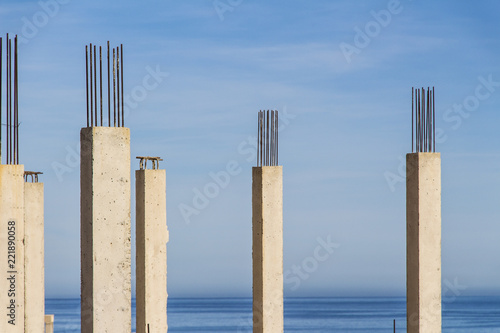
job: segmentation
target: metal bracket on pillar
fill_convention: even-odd
[[[31,179],[31,182],[34,183],[38,183],[38,175],[43,174],[42,172],[25,171],[24,174],[24,178],[25,182],[29,182],[29,179]]]
[[[151,161],[152,163],[152,169],[154,170],[159,169],[159,161],[163,161],[164,160],[159,157],[141,156],[137,156],[136,158],[140,160],[140,170],[148,169],[147,168],[147,161]]]

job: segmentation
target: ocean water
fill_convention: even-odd
[[[285,317],[285,332],[354,332],[358,333],[379,332],[393,333],[393,320],[396,319],[396,332],[406,332],[406,306],[404,297],[394,297],[388,298],[374,297],[372,298],[287,298],[284,305]],[[250,298],[194,298],[184,299],[168,298],[168,316],[169,332],[252,332],[251,318],[252,303]],[[443,300],[443,333],[500,333],[500,297],[460,297]],[[80,299],[46,299],[46,314],[55,314],[55,333],[73,333],[80,332]],[[133,302],[132,319],[134,332],[135,330],[135,302]]]

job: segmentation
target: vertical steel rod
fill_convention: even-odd
[[[414,89],[412,86],[412,106],[411,123],[411,132],[412,130],[411,137],[411,144],[412,154],[414,151],[413,139],[414,133],[414,128],[413,130],[414,124],[413,120],[414,112],[414,96],[413,98],[414,93]]]
[[[433,150],[435,153],[435,95],[434,86],[433,89],[432,93],[433,97]]]
[[[111,105],[110,92],[110,44],[108,40],[107,45],[107,59],[108,77],[108,125],[110,128],[111,124],[111,118],[110,109]]]
[[[100,74],[100,85],[99,83],[100,91],[100,119],[101,125],[99,126],[103,126],[103,120],[102,95],[102,48],[103,47],[99,46],[99,50],[100,68],[99,72]]]
[[[15,153],[14,151],[15,156],[14,163],[19,165],[19,129],[18,98],[19,98],[18,91],[18,51],[17,53],[18,45],[18,40],[16,34],[14,41],[15,45],[14,54],[14,92],[15,97],[14,98],[14,103],[15,125],[14,129],[15,137],[14,145]]]
[[[420,152],[420,91],[419,89],[415,92],[417,92],[416,99],[417,99],[416,104],[417,102],[416,114],[417,112],[416,119],[416,136],[417,152]]]
[[[122,106],[122,117],[121,115],[122,123],[122,127],[124,127],[124,85],[123,83],[124,79],[123,70],[124,72],[123,54],[123,44],[120,45],[121,49],[121,86],[122,92],[121,90]]]
[[[116,61],[117,67],[116,73],[117,75],[117,117],[118,127],[122,126],[121,125],[120,114],[121,113],[120,108],[120,51],[118,47],[116,49],[117,59],[117,63]]]
[[[276,165],[279,165],[279,161],[278,157],[279,157],[278,153],[279,147],[278,137],[279,131],[278,112],[277,109],[275,113],[276,119],[275,123],[276,127]]]
[[[270,113],[271,118],[270,125],[270,165],[274,165],[274,110],[271,110]]]
[[[260,166],[259,161],[259,155],[260,139],[260,112],[259,110],[258,117],[258,128],[257,145],[257,166]]]
[[[114,123],[113,123],[115,128],[116,126],[116,93],[115,84],[116,86],[115,77],[116,77],[115,72],[116,63],[115,56],[115,50],[113,47],[113,105]]]
[[[13,134],[12,125],[13,121],[12,108],[12,46],[10,38],[8,42],[9,44],[9,134],[9,164],[12,164]]]
[[[14,40],[14,57],[13,64],[14,68],[13,79],[13,88],[12,86],[13,92],[13,129],[12,127],[13,135],[13,141],[12,139],[13,147],[12,151],[13,153],[13,161],[12,159],[13,164],[16,164],[17,159],[16,152],[17,139],[16,132],[17,118],[16,111],[17,107],[16,102],[17,97],[16,84],[17,79],[16,64],[16,51],[17,53],[16,46],[16,40]]]
[[[421,105],[422,109],[421,111],[422,121],[421,125],[422,127],[421,131],[422,137],[421,148],[422,146],[422,152],[425,152],[425,91],[423,87],[422,86],[421,92],[421,96],[422,100]]]
[[[9,114],[9,40],[8,35],[7,33],[6,42],[6,164],[9,164],[9,146],[10,134],[9,129],[10,131]]]
[[[267,110],[266,119],[266,155],[266,165],[269,165],[269,110]]]
[[[88,69],[88,48],[87,44],[85,48],[86,56],[86,90],[87,108],[87,127],[89,127],[89,79],[88,74],[89,76]]]
[[[427,99],[426,102],[426,125],[425,129],[427,134],[426,146],[425,147],[426,152],[430,152],[429,148],[430,140],[429,125],[430,117],[430,108],[429,104],[430,98],[430,91],[431,90],[427,89],[426,94]]]
[[[97,60],[96,53],[97,55],[96,47],[94,44],[94,93],[95,107],[94,112],[95,110],[95,126],[98,126],[98,117],[97,90]]]
[[[89,85],[90,91],[90,105],[91,123],[91,127],[95,126],[94,125],[94,121],[93,100],[93,78],[92,74],[93,70],[92,53],[92,43],[90,43],[90,58],[89,56],[90,62],[89,61],[90,69],[90,87]]]
[[[260,166],[264,165],[263,164],[263,114],[261,110],[260,113],[260,133]]]
[[[429,102],[429,110],[428,114],[429,118],[429,124],[428,128],[429,138],[429,144],[428,151],[431,152],[432,152],[432,137],[433,139],[432,132],[432,119],[433,121],[432,114],[432,96],[430,88],[428,88],[429,99],[428,104]]]
[[[3,110],[2,109],[2,93],[3,85],[2,87],[3,78],[3,74],[2,70],[3,66],[3,40],[0,36],[0,165],[2,162],[2,114]]]

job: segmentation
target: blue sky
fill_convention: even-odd
[[[276,108],[282,115],[279,162],[284,165],[284,248],[285,296],[405,295],[405,196],[404,157],[411,147],[411,86],[436,86],[437,127],[442,133],[436,149],[442,153],[442,260],[443,296],[500,293],[500,263],[497,259],[500,230],[500,159],[497,126],[500,120],[499,3],[494,1],[457,2],[453,1],[286,1],[234,0],[148,1],[2,0],[0,7],[0,33],[17,34],[25,40],[20,45],[20,129],[21,161],[28,170],[42,171],[45,186],[46,296],[79,296],[79,132],[86,122],[84,47],[87,43],[125,45],[125,94],[132,96],[125,123],[131,130],[131,156],[148,155],[163,157],[167,175],[167,214],[170,239],[168,246],[168,288],[170,296],[247,296],[251,294],[251,192],[252,142],[256,134],[257,110]],[[211,175],[224,171],[229,163],[237,163],[238,173],[191,216],[182,215],[182,207],[194,207],[195,194],[213,181]],[[157,86],[139,99],[137,94],[150,71],[160,73]],[[346,45],[357,52],[345,56]],[[132,160],[132,173],[139,164]]]

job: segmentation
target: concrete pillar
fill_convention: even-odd
[[[54,315],[45,315],[45,333],[53,333],[54,331]]]
[[[24,182],[25,202],[25,258],[24,262],[25,272],[25,329],[24,333],[36,333],[43,332],[45,309],[44,304],[45,300],[44,285],[44,187],[43,183],[32,183]]]
[[[0,313],[0,332],[5,333],[20,333],[24,332],[24,176],[24,165],[0,165],[0,309],[2,309],[2,313]]]
[[[167,258],[166,245],[169,235],[166,223],[166,175],[165,170],[136,170],[136,292],[136,303],[137,333],[145,333],[154,332],[163,333],[167,332]]]
[[[81,311],[82,332],[92,333],[131,332],[131,272],[130,185],[130,133],[128,128],[120,127],[90,127],[81,129],[81,296],[82,300]]]
[[[407,259],[407,333],[441,333],[441,166],[440,153],[412,153],[407,155]]]
[[[253,267],[253,333],[278,333],[283,332],[283,222],[282,183],[282,166],[252,167],[252,213],[253,247],[252,255]]]

